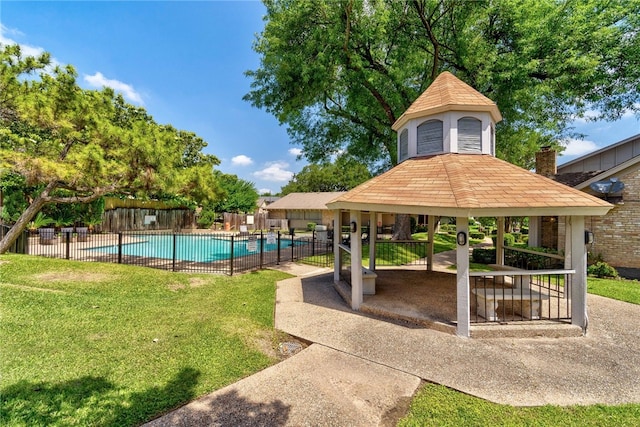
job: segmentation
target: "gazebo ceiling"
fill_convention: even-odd
[[[328,203],[327,208],[337,209],[462,217],[568,215],[605,215],[613,206],[607,202],[489,155],[469,154],[444,154],[435,156],[419,157],[406,160],[385,173],[375,177]]]

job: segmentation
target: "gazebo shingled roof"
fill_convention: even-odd
[[[495,123],[499,122],[502,118],[497,106],[494,102],[467,84],[463,82],[449,72],[444,71],[434,81],[412,104],[396,121],[392,126],[392,129],[397,131],[408,121],[414,118],[427,116],[447,111],[485,111],[490,113]]]
[[[328,203],[330,209],[353,209],[367,211],[424,214],[428,212],[435,215],[448,216],[494,216],[511,215],[515,216],[572,214],[589,215],[602,215],[611,208],[610,204],[602,200],[489,155],[463,154],[445,154],[408,159],[380,176],[375,177]]]

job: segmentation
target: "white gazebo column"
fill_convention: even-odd
[[[571,292],[571,308],[572,324],[579,326],[586,332],[587,320],[587,255],[585,241],[584,216],[572,216],[565,219],[571,223],[571,257],[572,267],[575,271],[572,281]]]
[[[375,248],[377,236],[377,212],[370,212],[369,218],[369,231],[368,235],[369,245],[369,270],[375,271],[376,265],[375,252]]]
[[[496,246],[496,264],[500,265],[504,265],[505,260],[504,253],[504,240],[505,218],[503,217],[498,217],[497,220]]]
[[[456,335],[463,337],[470,337],[470,305],[469,266],[469,240],[468,236],[469,228],[469,221],[467,217],[456,217],[457,231],[456,235],[457,245],[457,256],[456,260],[457,266],[457,326]]]
[[[334,282],[336,283],[340,281],[341,259],[339,246],[341,242],[341,238],[342,234],[341,229],[342,224],[341,223],[342,212],[337,208],[334,212],[334,219],[333,242],[334,264]]]
[[[541,216],[530,216],[529,218],[529,222],[528,247],[537,247],[541,246]]]
[[[350,211],[350,239],[351,261],[351,289],[352,287],[351,303],[352,309],[359,310],[363,300],[362,262],[361,222],[361,211]]]
[[[428,223],[428,231],[427,256],[427,270],[432,272],[433,268],[434,241],[435,233],[435,215],[428,215],[427,219]]]

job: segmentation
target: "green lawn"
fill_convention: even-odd
[[[0,426],[58,426],[77,425],[132,426],[260,370],[278,361],[273,350],[278,338],[273,326],[275,283],[289,275],[269,270],[236,276],[194,275],[112,264],[84,263],[35,257],[0,255]],[[436,385],[426,384],[414,398],[409,413],[400,421],[399,426],[476,426],[493,425],[516,426],[640,426],[640,405],[519,408],[495,404]],[[590,292],[640,304],[639,282],[588,278]]]
[[[640,282],[618,279],[603,279],[592,277],[588,277],[588,292],[593,294],[628,302],[635,304],[640,304]]]
[[[483,427],[488,426],[546,426],[550,427],[565,426],[591,426],[595,427],[608,426],[615,427],[640,425],[640,405],[632,404],[613,406],[598,405],[561,407],[548,405],[540,407],[517,407],[492,403],[478,398],[454,391],[443,386],[432,384],[425,384],[413,399],[408,415],[399,422],[398,427],[447,426]]]
[[[274,347],[276,340],[273,324],[276,281],[291,276],[268,270],[231,277],[212,275],[190,275],[122,265],[77,262],[36,257],[1,255],[0,303],[0,426],[62,426],[77,425],[132,426],[253,373],[276,362]]]

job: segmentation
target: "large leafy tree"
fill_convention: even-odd
[[[0,253],[5,252],[29,221],[48,203],[90,202],[108,193],[122,193],[140,196],[168,193],[185,196],[197,201],[214,200],[219,190],[213,174],[213,167],[219,163],[218,158],[201,153],[207,143],[195,134],[156,123],[144,109],[130,105],[108,88],[100,91],[82,89],[76,82],[76,73],[72,66],[51,68],[49,54],[44,54],[37,58],[23,57],[18,46],[0,46],[0,161],[2,177],[19,175],[24,179],[25,185],[38,189],[27,207],[0,243]]]
[[[385,168],[397,163],[396,140],[390,126],[441,71],[448,70],[496,102],[504,118],[497,128],[497,156],[527,168],[532,166],[535,151],[542,145],[556,144],[566,136],[573,136],[570,122],[588,113],[590,117],[613,119],[628,111],[638,112],[640,84],[640,2],[636,0],[498,0],[473,1],[459,0],[264,0],[267,10],[264,30],[257,38],[254,48],[261,56],[261,67],[247,73],[252,79],[252,90],[244,97],[255,106],[265,108],[287,126],[293,142],[302,146],[306,157],[312,162],[324,161],[344,150],[362,161]]]
[[[239,178],[235,175],[216,172],[216,176],[222,190],[222,194],[208,208],[218,213],[229,212],[229,213],[252,212],[256,207],[257,200],[259,196],[254,184],[253,183]]]
[[[326,192],[347,191],[366,181],[371,178],[371,173],[365,165],[347,157],[341,156],[334,162],[319,164],[310,164],[306,166],[291,179],[281,190],[281,195],[284,195],[295,192]]]

